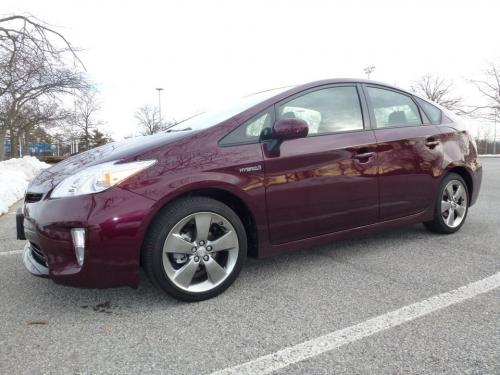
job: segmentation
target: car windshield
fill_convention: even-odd
[[[222,108],[201,113],[180,122],[165,131],[170,132],[189,130],[201,130],[215,125],[230,118],[247,109],[261,102],[289,89],[291,87],[283,87],[281,88],[264,91],[241,98]]]

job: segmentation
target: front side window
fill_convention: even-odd
[[[309,136],[340,132],[359,130],[363,130],[363,118],[359,98],[356,87],[352,86],[341,86],[322,89],[304,94],[278,106],[277,115],[278,119],[287,118],[299,118],[307,122],[309,126]]]
[[[409,97],[391,90],[372,87],[367,87],[368,96],[371,102],[376,122],[377,128],[381,128],[407,126],[412,126],[421,125],[422,122],[419,111],[414,101]]]
[[[415,98],[420,105],[432,124],[439,124],[441,123],[442,113],[440,109],[431,104],[424,100],[417,97]]]

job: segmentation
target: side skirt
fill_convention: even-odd
[[[312,247],[327,244],[339,240],[348,239],[357,236],[364,236],[392,229],[419,223],[426,221],[431,220],[432,216],[428,209],[419,213],[404,217],[354,228],[344,230],[333,233],[326,234],[276,245],[269,245],[263,249],[259,249],[259,258],[264,258],[293,251],[302,250]]]

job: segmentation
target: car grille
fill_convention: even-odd
[[[30,242],[30,246],[32,255],[35,260],[40,264],[46,267],[48,267],[46,258],[45,256],[38,246]]]
[[[43,194],[39,193],[26,193],[25,198],[25,202],[28,203],[33,203],[37,202],[41,200],[43,196]]]

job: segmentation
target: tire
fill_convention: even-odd
[[[188,197],[174,201],[163,208],[154,219],[149,228],[144,241],[141,254],[143,267],[149,279],[157,286],[176,299],[189,302],[199,301],[211,298],[225,291],[234,281],[243,267],[247,253],[247,236],[241,220],[231,208],[217,200],[205,197]]]
[[[439,188],[435,204],[433,220],[424,223],[425,227],[432,232],[442,234],[451,234],[457,232],[465,222],[469,206],[469,193],[467,185],[461,176],[455,173],[448,173],[443,179]]]

